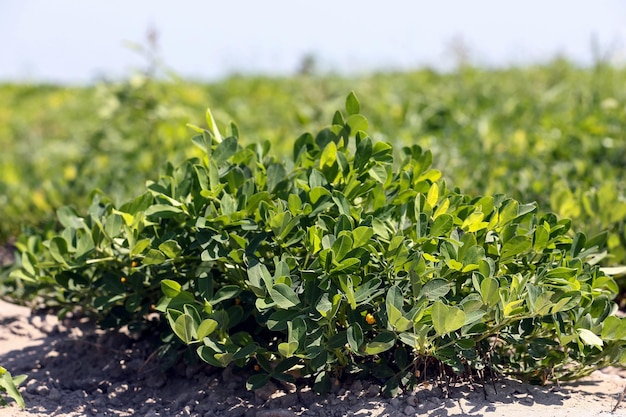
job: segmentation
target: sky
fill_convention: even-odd
[[[233,73],[281,75],[293,74],[299,69],[304,56],[313,56],[319,71],[347,74],[389,70],[407,70],[427,66],[445,70],[454,67],[462,56],[469,56],[469,62],[483,66],[506,66],[545,62],[559,54],[583,65],[591,64],[599,57],[620,64],[626,63],[626,2],[622,0],[539,0],[513,1],[491,0],[385,0],[318,0],[314,1],[276,0],[249,1],[133,0],[0,0],[0,81],[53,82],[71,84],[89,83],[102,78],[122,77],[147,66],[147,60],[127,46],[129,42],[145,45],[148,31],[156,32],[159,58],[180,76],[204,80],[215,80]]]

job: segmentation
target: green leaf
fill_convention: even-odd
[[[332,250],[334,258],[337,262],[343,260],[347,253],[352,249],[353,241],[348,235],[342,235],[334,241],[331,247],[331,252]]]
[[[151,242],[151,240],[147,238],[145,238],[136,242],[132,247],[130,253],[131,256],[136,256],[142,254],[144,250],[150,246]]]
[[[254,213],[254,212],[262,201],[267,201],[271,198],[269,194],[266,190],[261,192],[255,193],[255,194],[251,196],[247,202],[246,206],[246,210],[250,213]]]
[[[352,246],[355,248],[363,246],[369,243],[370,240],[374,234],[373,228],[366,226],[359,226],[352,231],[353,242]]]
[[[391,332],[381,332],[373,338],[371,342],[365,344],[364,352],[368,355],[376,355],[386,351],[392,348],[396,342],[395,335]]]
[[[287,178],[287,172],[282,164],[274,163],[269,166],[267,170],[267,188],[269,193],[275,193],[279,191],[278,186],[283,181]]]
[[[273,278],[266,266],[258,261],[257,259],[251,258],[247,272],[248,277],[249,281],[248,282],[251,288],[257,296],[264,297],[266,293],[265,290],[271,288],[273,285]]]
[[[354,135],[358,131],[367,131],[369,126],[367,119],[363,115],[359,114],[352,114],[347,117],[346,123],[350,128],[350,132]]]
[[[283,331],[287,330],[291,321],[298,317],[301,313],[297,311],[276,310],[268,318],[266,323],[268,328],[273,331]]]
[[[6,391],[7,395],[11,398],[17,403],[20,408],[24,409],[25,405],[24,401],[17,387],[17,386],[22,381],[26,378],[24,376],[12,377],[11,373],[4,368],[0,366],[0,395],[3,390]],[[1,396],[0,400],[2,400]]]
[[[531,240],[525,236],[514,236],[505,243],[502,247],[501,252],[501,256],[502,260],[514,257],[529,249],[532,244]]]
[[[431,236],[434,237],[446,236],[452,229],[454,224],[454,219],[452,215],[445,213],[438,216],[435,220],[431,228],[430,233]]]
[[[549,227],[545,227],[547,226],[542,224],[537,226],[534,235],[534,248],[538,251],[542,251],[547,245],[549,241],[550,234]]]
[[[495,278],[487,277],[481,282],[480,287],[480,291],[483,302],[486,306],[492,307],[496,305],[500,301],[499,290],[499,283]]]
[[[238,140],[234,137],[228,137],[218,144],[214,150],[212,154],[212,160],[219,166],[220,166],[236,153],[238,148]]]
[[[614,316],[608,316],[603,323],[601,335],[602,339],[607,340],[615,340],[622,341],[626,339],[626,319],[621,318]]]
[[[354,310],[357,308],[357,304],[354,290],[353,279],[349,276],[343,275],[339,277],[340,287],[345,295],[348,302],[352,310]]]
[[[437,183],[433,183],[430,188],[427,194],[426,201],[430,206],[431,208],[435,207],[438,201],[439,197],[439,188]]]
[[[212,319],[206,319],[201,322],[196,331],[197,333],[197,339],[201,340],[211,335],[218,327],[218,322]]]
[[[234,354],[230,353],[216,353],[214,356],[215,358],[222,367],[226,367],[227,366],[232,362]]]
[[[318,302],[316,306],[316,310],[323,316],[321,317],[327,317],[331,311],[333,307],[332,303],[329,299],[327,293],[323,293]]]
[[[257,345],[253,343],[252,343],[244,346],[243,346],[234,353],[232,359],[235,360],[245,359],[248,358],[253,357],[257,349]]]
[[[332,121],[332,125],[337,125],[341,127],[345,124],[345,120],[344,120],[343,116],[339,110],[338,110],[334,113]]]
[[[159,250],[166,256],[171,259],[178,257],[182,251],[182,249],[177,241],[169,240],[164,242],[159,245]]]
[[[403,296],[402,291],[397,285],[392,285],[389,289],[387,293],[386,300],[386,305],[388,309],[391,306],[395,307],[398,310],[402,310],[404,305],[404,300]]]
[[[296,194],[290,194],[288,198],[288,205],[289,209],[293,215],[297,215],[301,212],[302,202],[301,198]]]
[[[348,344],[353,352],[358,353],[360,348],[364,341],[364,337],[362,329],[359,323],[354,322],[348,329],[347,336]]]
[[[422,345],[423,345],[423,341],[420,337],[420,336],[414,333],[403,332],[398,335],[399,340],[410,347],[417,350],[420,350]]]
[[[177,317],[172,328],[174,332],[185,344],[190,344],[196,336],[197,334],[195,325],[194,320],[191,316],[186,314],[183,314]],[[168,312],[172,310],[168,310]]]
[[[331,141],[325,147],[320,158],[319,168],[323,170],[326,167],[332,166],[336,162],[337,156],[337,147],[335,143]]]
[[[386,183],[387,179],[387,168],[381,165],[373,165],[368,172],[373,179],[382,184]]]
[[[423,286],[421,290],[421,294],[431,300],[437,300],[445,296],[449,292],[450,288],[450,283],[446,280],[437,278],[429,281],[425,284]]]
[[[77,243],[76,252],[76,257],[79,258],[84,256],[88,254],[95,249],[95,245],[90,232],[86,232],[80,233],[79,236]]]
[[[237,285],[225,285],[220,288],[215,294],[211,300],[211,303],[214,305],[222,301],[233,299],[238,296],[241,292],[241,288]]]
[[[236,212],[237,208],[237,203],[235,199],[229,194],[225,192],[220,201],[220,209],[223,215],[229,216]]]
[[[459,308],[455,306],[448,306],[437,300],[432,306],[431,313],[432,320],[435,331],[440,335],[445,335],[461,328],[465,324],[466,316],[464,312]]]
[[[372,143],[370,138],[366,137],[358,143],[354,157],[354,169],[360,172],[364,169],[370,160],[372,153]]]
[[[295,342],[299,345],[306,335],[307,329],[306,323],[302,317],[295,317],[292,321],[288,322],[288,342]]]
[[[309,197],[312,204],[316,204],[319,200],[322,197],[327,196],[331,196],[331,194],[327,189],[320,186],[316,187],[314,187],[309,194]]]
[[[259,374],[253,375],[249,377],[246,383],[246,389],[251,390],[256,390],[261,388],[266,385],[269,381],[270,379],[270,375],[268,374],[263,373]]]
[[[387,304],[388,321],[394,330],[401,332],[407,331],[409,329],[413,326],[413,322],[405,317],[403,315],[401,310],[392,305]]]
[[[65,257],[68,256],[68,245],[66,240],[63,237],[57,236],[51,239],[49,243],[49,247],[50,253],[54,260],[63,265],[67,265]]]
[[[145,216],[148,217],[153,216],[159,218],[171,218],[178,214],[183,213],[183,210],[177,207],[165,204],[155,204],[147,208],[145,212]]]
[[[63,227],[77,229],[81,228],[84,224],[84,220],[80,218],[76,212],[73,208],[67,206],[63,206],[57,210],[56,214],[59,221]]]
[[[300,303],[300,301],[297,295],[293,290],[293,289],[285,284],[280,284],[280,283],[273,286],[270,291],[270,295],[274,301],[280,308],[287,309],[294,307]]]
[[[296,352],[299,345],[297,342],[283,342],[278,345],[278,350],[280,354],[287,358],[292,357],[295,353]]]
[[[604,343],[602,339],[588,329],[580,328],[576,330],[580,338],[584,344],[597,347],[601,349]]]
[[[360,104],[353,90],[348,95],[346,99],[346,105],[345,105],[348,115],[358,114],[360,111]]]
[[[339,274],[340,273],[345,274],[349,274],[354,273],[358,271],[361,265],[361,261],[356,258],[346,258],[340,262],[336,264],[336,265],[330,272],[331,275]]]
[[[382,280],[377,277],[374,278],[369,278],[358,287],[355,292],[355,300],[358,304],[365,303],[369,303],[374,296],[383,291],[380,288],[382,284]]]
[[[485,228],[489,225],[487,224],[489,223],[481,221],[484,219],[484,214],[480,212],[474,212],[467,217],[462,223],[461,228],[466,231],[472,233]]]
[[[215,140],[218,144],[222,142],[222,136],[220,132],[214,119],[210,109],[208,108],[207,107],[206,114],[206,120],[208,127],[208,129],[211,133]]]
[[[160,250],[156,249],[150,249],[141,262],[145,265],[158,265],[163,263],[166,259],[165,255]]]
[[[524,310],[523,306],[524,300],[520,299],[518,300],[511,301],[505,304],[503,311],[505,317],[509,317],[514,316],[518,314],[521,314]]]
[[[181,284],[175,281],[167,279],[161,280],[161,289],[164,295],[169,298],[173,298],[180,294],[182,290]]]

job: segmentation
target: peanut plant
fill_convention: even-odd
[[[626,321],[616,315],[617,283],[598,266],[608,238],[605,232],[591,237],[571,231],[571,221],[552,214],[540,214],[535,203],[524,204],[504,195],[471,196],[448,187],[440,171],[431,168],[432,153],[416,145],[395,149],[391,144],[371,138],[356,95],[352,92],[346,99],[344,112],[336,111],[331,124],[314,135],[306,132],[294,141],[292,155],[286,160],[271,155],[269,142],[240,146],[239,129],[232,123],[227,136],[222,134],[209,110],[206,129],[195,127],[192,141],[204,154],[175,166],[168,163],[158,180],[148,183],[144,193],[119,206],[98,192],[85,215],[67,206],[56,213],[63,230],[51,236],[23,236],[17,243],[21,253],[11,278],[35,291],[50,304],[66,310],[79,306],[108,329],[124,326],[139,332],[159,325],[162,331],[160,352],[175,355],[191,349],[204,361],[219,368],[234,364],[251,372],[246,386],[255,390],[272,379],[288,381],[307,380],[320,392],[329,390],[334,377],[371,377],[383,381],[385,393],[393,396],[400,387],[415,387],[435,368],[463,376],[504,374],[537,382],[578,378],[603,365],[625,363]],[[146,318],[156,312],[161,319],[156,323]]]

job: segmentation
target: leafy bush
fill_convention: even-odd
[[[36,287],[47,303],[70,309],[81,308],[98,318],[103,327],[129,326],[138,331],[155,324],[147,320],[156,311],[171,331],[162,333],[162,352],[178,352],[180,342],[194,348],[200,358],[214,366],[236,365],[250,369],[249,388],[259,388],[271,378],[281,380],[310,379],[318,391],[328,390],[333,379],[348,375],[371,376],[385,381],[385,391],[393,395],[400,386],[415,386],[434,366],[463,375],[501,373],[536,381],[577,378],[600,366],[625,363],[626,321],[616,316],[616,283],[597,266],[606,242],[606,233],[591,237],[570,231],[571,222],[551,214],[539,214],[535,204],[522,204],[503,195],[476,197],[448,188],[439,171],[431,168],[432,153],[414,144],[395,153],[391,145],[368,137],[368,123],[354,94],[348,95],[345,114],[336,111],[331,124],[316,135],[302,134],[294,143],[292,159],[284,162],[269,154],[269,142],[241,147],[237,127],[231,123],[229,136],[222,135],[207,111],[208,130],[197,128],[193,141],[204,153],[203,158],[191,158],[179,166],[167,165],[159,180],[148,184],[145,193],[118,207],[98,193],[85,217],[66,207],[57,212],[64,231],[49,238],[23,236],[18,242],[20,268],[11,275],[23,285]]]
[[[201,104],[208,103],[216,107],[217,120],[237,120],[241,131],[246,133],[241,145],[268,138],[274,154],[282,157],[291,151],[293,131],[315,131],[324,126],[344,99],[343,92],[352,87],[359,92],[372,127],[369,134],[378,140],[391,141],[395,148],[416,143],[434,153],[433,167],[445,171],[448,184],[474,196],[504,193],[520,201],[537,201],[539,212],[550,211],[572,220],[576,230],[591,235],[608,230],[607,248],[610,254],[601,263],[611,266],[626,265],[626,186],[624,182],[626,143],[624,136],[626,115],[626,69],[602,65],[582,69],[562,59],[544,65],[500,70],[465,67],[446,74],[426,69],[402,73],[384,73],[346,79],[334,76],[276,78],[235,76],[206,85],[168,76],[165,81],[143,76],[130,78],[126,81],[79,88],[66,88],[36,85],[0,85],[0,237],[0,243],[16,236],[22,227],[37,226],[54,229],[55,224],[48,222],[59,207],[70,204],[83,214],[89,205],[88,191],[97,188],[120,203],[140,193],[146,178],[156,178],[156,169],[167,159],[176,165],[193,154],[186,140],[188,133],[184,126]],[[0,294],[10,293],[11,288],[0,286]]]

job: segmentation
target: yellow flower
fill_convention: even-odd
[[[365,318],[367,323],[371,325],[376,323],[376,320],[374,316],[370,313],[368,313]]]

